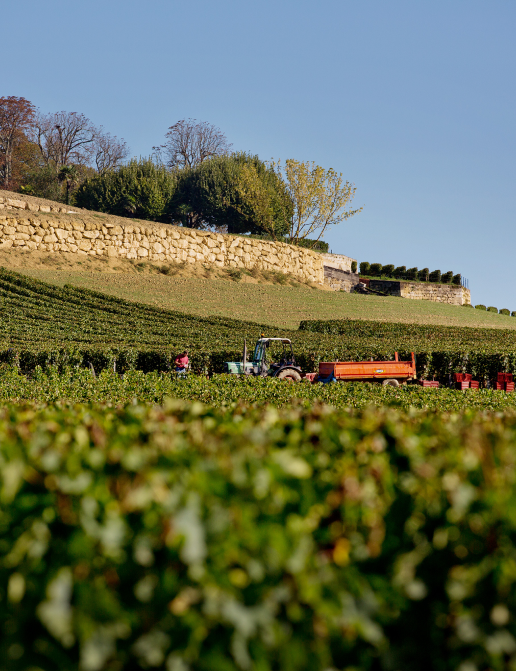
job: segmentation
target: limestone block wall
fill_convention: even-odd
[[[400,296],[405,298],[427,300],[455,305],[471,304],[471,299],[470,290],[464,287],[455,285],[447,285],[432,283],[379,280],[378,280],[371,279],[369,282],[370,289],[387,293],[394,296]]]
[[[341,290],[350,293],[359,282],[359,275],[350,271],[343,270],[324,265],[324,282],[337,292]]]
[[[351,258],[344,255],[334,254],[326,253],[328,254],[321,254],[323,261],[324,266],[337,269],[344,271],[351,272],[351,265],[354,260],[356,263],[356,259]]]
[[[10,247],[47,252],[70,252],[90,255],[145,260],[156,262],[178,262],[203,263],[221,267],[254,268],[278,271],[291,274],[305,280],[320,284],[324,282],[323,262],[320,254],[301,247],[243,237],[220,234],[148,222],[134,223],[130,220],[67,210],[45,214],[41,210],[36,214],[26,208],[9,206],[0,209],[0,247],[5,249]]]

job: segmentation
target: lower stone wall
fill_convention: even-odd
[[[455,285],[446,285],[434,283],[415,283],[400,281],[377,280],[371,279],[369,282],[369,288],[376,291],[380,291],[393,296],[399,296],[412,299],[427,300],[455,305],[459,305],[470,304],[471,300],[470,290],[464,287]]]
[[[22,208],[10,205],[0,213],[0,247],[5,249],[11,247],[37,251],[54,252],[70,252],[89,255],[167,262],[204,263],[220,267],[257,268],[291,274],[303,280],[320,284],[324,282],[323,261],[319,253],[296,246],[229,235],[225,235],[185,228],[148,222],[133,223],[129,220],[92,213],[76,212],[51,212],[47,217],[39,211],[36,217],[27,212],[21,212]]]
[[[324,268],[324,282],[333,289],[338,291],[341,290],[350,293],[359,282],[359,275],[348,271],[342,270],[325,265]]]

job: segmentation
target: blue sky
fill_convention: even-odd
[[[231,0],[155,0],[139,1],[87,0],[79,4],[53,0],[7,1],[2,8],[2,52],[1,95],[25,96],[43,111],[78,111],[129,143],[133,155],[148,155],[153,145],[161,144],[168,126],[187,116],[219,125],[235,148],[269,158],[309,160],[337,170],[358,187],[354,205],[364,206],[363,212],[331,231],[326,237],[333,251],[368,261],[461,272],[470,282],[473,302],[516,310],[514,263],[516,245],[515,218],[516,4],[511,0],[363,0],[352,2],[345,0],[263,0],[259,3]]]

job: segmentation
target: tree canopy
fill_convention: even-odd
[[[126,217],[132,217],[157,221],[168,221],[167,210],[174,191],[176,178],[163,166],[156,165],[151,159],[133,159],[126,165],[93,177],[87,180],[79,186],[75,194],[75,202],[77,206]]]
[[[314,244],[321,239],[329,226],[336,225],[360,212],[362,208],[353,210],[345,207],[352,201],[356,191],[355,185],[343,180],[342,175],[331,168],[327,170],[309,161],[303,162],[292,159],[287,159],[283,167],[280,161],[271,163],[271,168],[275,173],[278,179],[282,179],[289,197],[288,203],[291,208],[287,215],[289,222],[289,238],[295,244],[302,240],[312,236]]]
[[[233,154],[215,157],[205,161],[194,169],[177,172],[177,186],[171,203],[170,214],[172,218],[182,221],[184,225],[199,228],[212,228],[234,233],[270,234],[274,237],[283,237],[288,231],[288,217],[290,213],[288,195],[282,180],[267,164],[254,155],[241,152]]]

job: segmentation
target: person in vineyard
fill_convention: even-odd
[[[189,362],[188,353],[185,349],[185,351],[177,355],[175,359],[175,370],[176,372],[185,374],[189,367]]]

